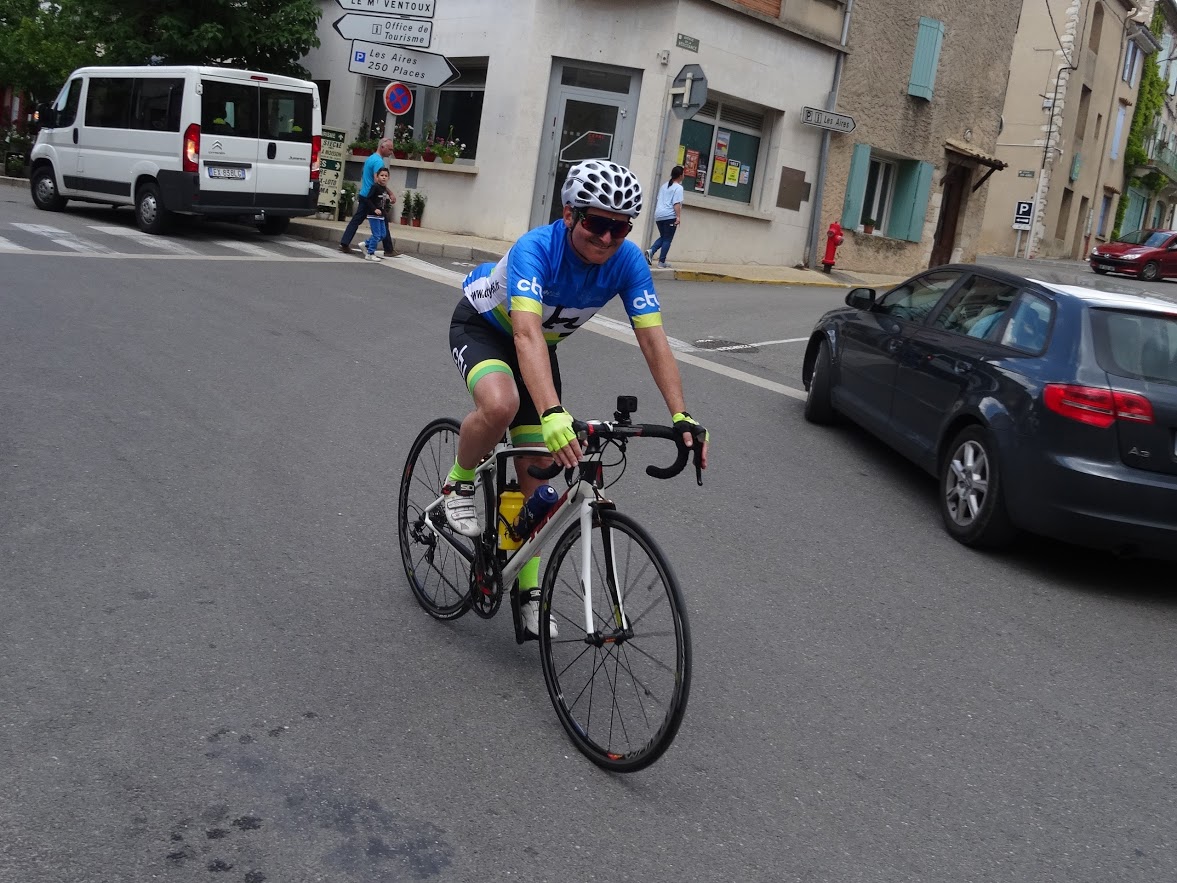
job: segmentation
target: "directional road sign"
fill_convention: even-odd
[[[435,9],[435,0],[337,0],[338,5],[343,9],[372,14],[396,16],[407,16],[430,19],[434,17]]]
[[[382,79],[397,80],[414,85],[430,87],[440,87],[456,79],[460,75],[446,57],[442,55],[353,39],[348,71]]]
[[[801,122],[807,125],[848,134],[854,131],[856,127],[856,122],[853,117],[816,108],[804,106],[802,110]]]
[[[342,16],[333,23],[333,28],[346,40],[364,40],[375,43],[426,48],[430,47],[433,22],[428,20],[376,15],[365,15],[349,13]]]
[[[1030,230],[1032,227],[1032,221],[1033,203],[1029,201],[1016,201],[1015,216],[1013,225],[1013,229],[1018,230]]]

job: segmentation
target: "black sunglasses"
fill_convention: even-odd
[[[604,216],[590,215],[581,210],[577,214],[582,225],[592,234],[596,236],[603,236],[606,232],[610,233],[612,238],[619,239],[627,236],[632,229],[632,220],[614,220]]]

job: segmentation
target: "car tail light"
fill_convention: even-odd
[[[1048,409],[1070,419],[1100,428],[1108,428],[1118,419],[1129,422],[1151,424],[1153,420],[1153,410],[1149,400],[1139,394],[1101,387],[1094,387],[1066,384],[1048,384],[1044,391],[1044,401]]]
[[[310,181],[318,181],[320,178],[320,173],[321,135],[313,135],[311,144]]]
[[[182,167],[183,172],[198,172],[200,137],[201,133],[199,124],[194,123],[189,125],[185,131],[183,142]]]

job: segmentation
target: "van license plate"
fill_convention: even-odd
[[[243,180],[245,177],[245,170],[240,168],[209,166],[207,170],[210,178],[231,179],[239,179]]]

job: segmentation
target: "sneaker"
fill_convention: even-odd
[[[395,249],[384,251],[384,257],[389,258],[402,256],[403,252],[400,251]]]
[[[367,259],[378,262],[383,262],[384,258],[374,252],[372,252],[367,254]]]
[[[653,261],[653,248],[644,251],[643,254],[648,265],[652,265]]]
[[[672,269],[671,265],[664,263],[661,262],[657,265],[659,269]]]
[[[533,597],[527,602],[520,605],[520,612],[524,631],[536,637],[539,637],[539,627],[540,605],[538,597]],[[549,615],[550,631],[550,637],[554,639],[559,636],[556,620]],[[538,591],[533,593],[538,596]]]
[[[443,506],[447,520],[451,528],[461,535],[471,537],[478,536],[481,532],[478,524],[475,483],[462,481],[448,482],[442,487]]]

